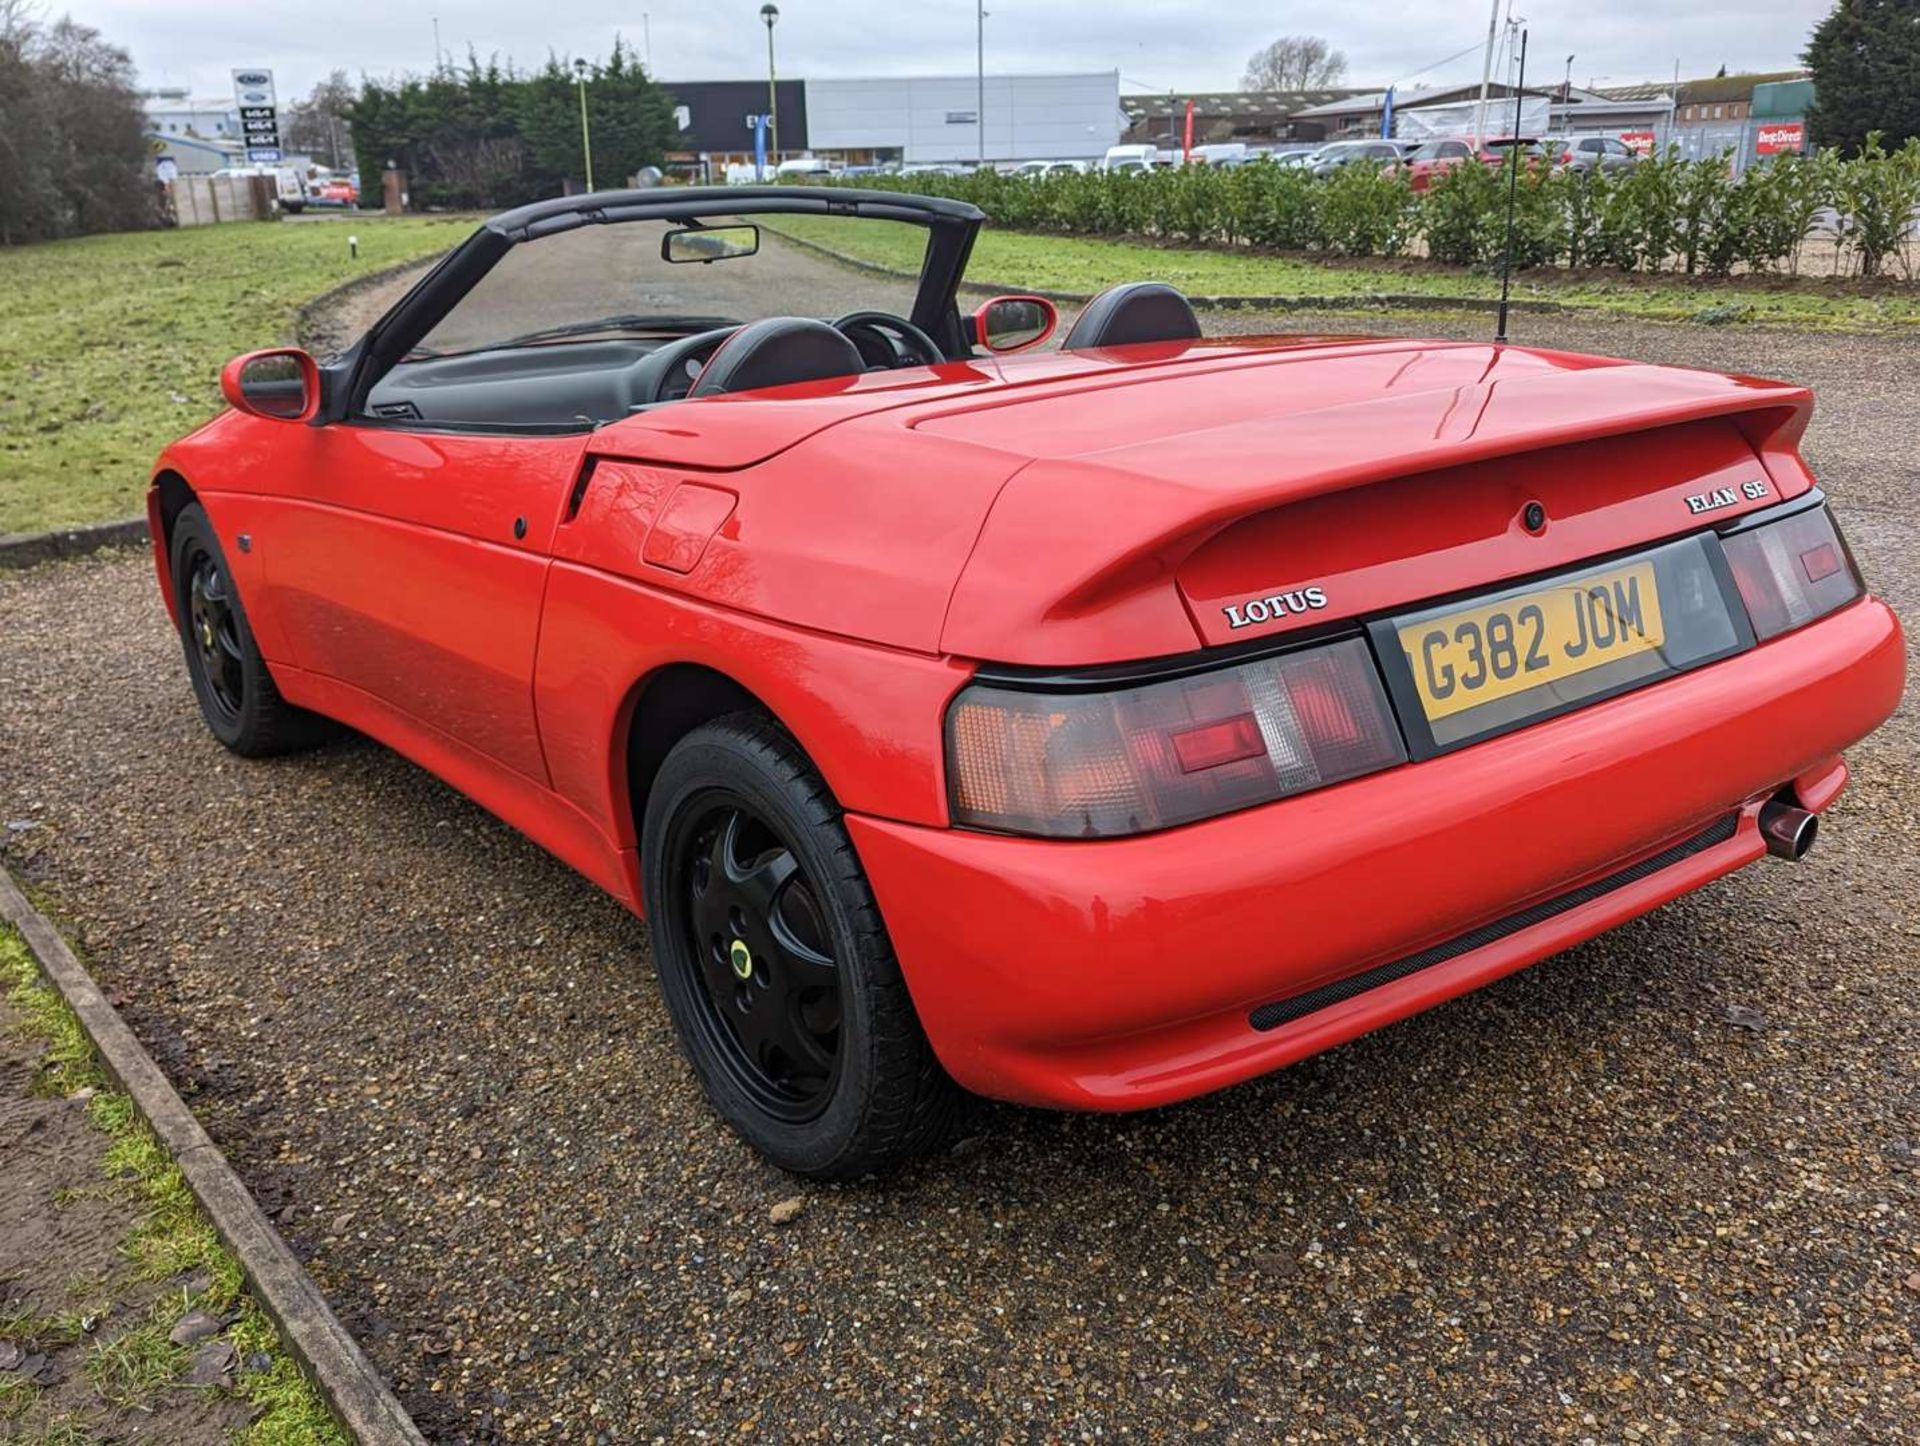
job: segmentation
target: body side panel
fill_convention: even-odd
[[[624,744],[633,709],[650,675],[673,664],[696,664],[724,674],[763,702],[796,737],[844,807],[938,827],[947,821],[942,745],[944,709],[970,671],[955,662],[802,630],[703,604],[672,592],[563,561],[555,563],[549,582],[535,693],[553,788],[625,849],[634,846]]]

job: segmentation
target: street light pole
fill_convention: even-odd
[[[574,64],[578,86],[586,188],[589,193],[595,190],[586,95],[588,64],[584,59],[575,59]]]
[[[977,169],[984,169],[986,164],[985,148],[984,75],[984,21],[986,17],[983,0],[977,0],[977,74],[976,121],[978,146]]]
[[[769,142],[770,152],[777,164],[779,141],[777,106],[777,84],[774,43],[774,28],[779,18],[779,11],[776,5],[768,3],[761,6],[760,15],[767,29]]]
[[[1483,76],[1480,84],[1474,122],[1474,144],[1477,150],[1484,144],[1486,114],[1489,96],[1495,43],[1503,0],[1493,0],[1483,62]]]

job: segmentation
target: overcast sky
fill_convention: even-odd
[[[186,85],[205,95],[229,93],[232,66],[273,67],[283,98],[303,92],[332,68],[382,75],[433,66],[435,13],[443,47],[459,60],[469,48],[531,67],[556,53],[604,55],[618,32],[639,50],[649,38],[656,74],[667,80],[753,77],[766,73],[760,0],[569,0],[554,6],[518,0],[304,0],[222,0],[47,0],[50,14],[66,10],[131,51],[145,86]],[[1243,0],[989,0],[986,61],[989,71],[1023,72],[1120,70],[1123,90],[1202,91],[1236,88],[1247,54],[1282,33],[1321,34],[1346,52],[1354,85],[1475,80],[1489,13],[1478,1],[1468,5],[1392,0],[1312,4]],[[1673,7],[1640,0],[1511,0],[1530,26],[1529,76],[1557,83],[1572,52],[1575,84],[1671,79],[1676,60],[1684,76],[1791,67],[1829,0],[1699,0]],[[969,0],[783,0],[776,38],[780,73],[796,77],[973,73],[976,7]],[[1436,67],[1446,56],[1472,48],[1473,53]]]

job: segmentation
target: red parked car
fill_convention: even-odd
[[[1497,139],[1476,145],[1465,139],[1441,139],[1427,142],[1411,153],[1395,173],[1406,176],[1413,191],[1424,192],[1444,172],[1470,159],[1478,159],[1482,164],[1495,169],[1503,166],[1514,142]],[[1544,160],[1545,156],[1538,142],[1523,139],[1520,143],[1530,156]]]
[[[1037,1105],[1108,1110],[1160,1105],[1272,1070],[1528,965],[1762,856],[1801,854],[1847,776],[1840,752],[1888,717],[1903,687],[1900,626],[1866,587],[1797,446],[1812,398],[1793,385],[1496,344],[1314,336],[1203,337],[1185,299],[1155,283],[1115,287],[1088,305],[1057,351],[1029,351],[1053,326],[1046,302],[1005,297],[963,317],[955,290],[982,214],[954,201],[808,187],[624,192],[542,202],[488,221],[340,357],[258,351],[225,368],[230,409],[162,454],[149,498],[158,575],[208,727],[232,751],[261,756],[315,741],[335,719],[404,751],[647,916],[664,1003],[717,1110],[775,1162],[805,1174],[846,1177],[900,1161],[936,1140],[961,1089]],[[833,227],[917,226],[926,257],[910,316],[863,310],[825,323],[759,271],[760,222],[799,214]]]

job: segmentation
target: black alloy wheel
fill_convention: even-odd
[[[645,909],[655,970],[679,1039],[715,1111],[746,1141],[783,1169],[818,1179],[850,1179],[896,1167],[935,1146],[950,1130],[963,1096],[941,1068],[920,1025],[876,901],[832,793],[792,736],[763,714],[742,711],[695,727],[672,747],[649,783],[639,835]]]
[[[792,851],[773,825],[737,794],[716,792],[689,809],[673,832],[679,847],[674,876],[687,897],[685,948],[700,963],[706,1006],[699,1021],[741,1089],[771,1116],[799,1125],[822,1113],[838,1077],[841,1022],[840,979],[818,896]]]
[[[237,721],[245,700],[245,673],[242,642],[230,584],[222,560],[198,544],[188,551],[187,610],[188,646],[196,652],[208,700],[226,717]]]
[[[333,724],[282,699],[269,667],[258,648],[234,574],[210,519],[197,501],[182,508],[169,530],[169,567],[187,670],[206,725],[223,746],[242,756],[257,757],[286,752],[326,740]]]

